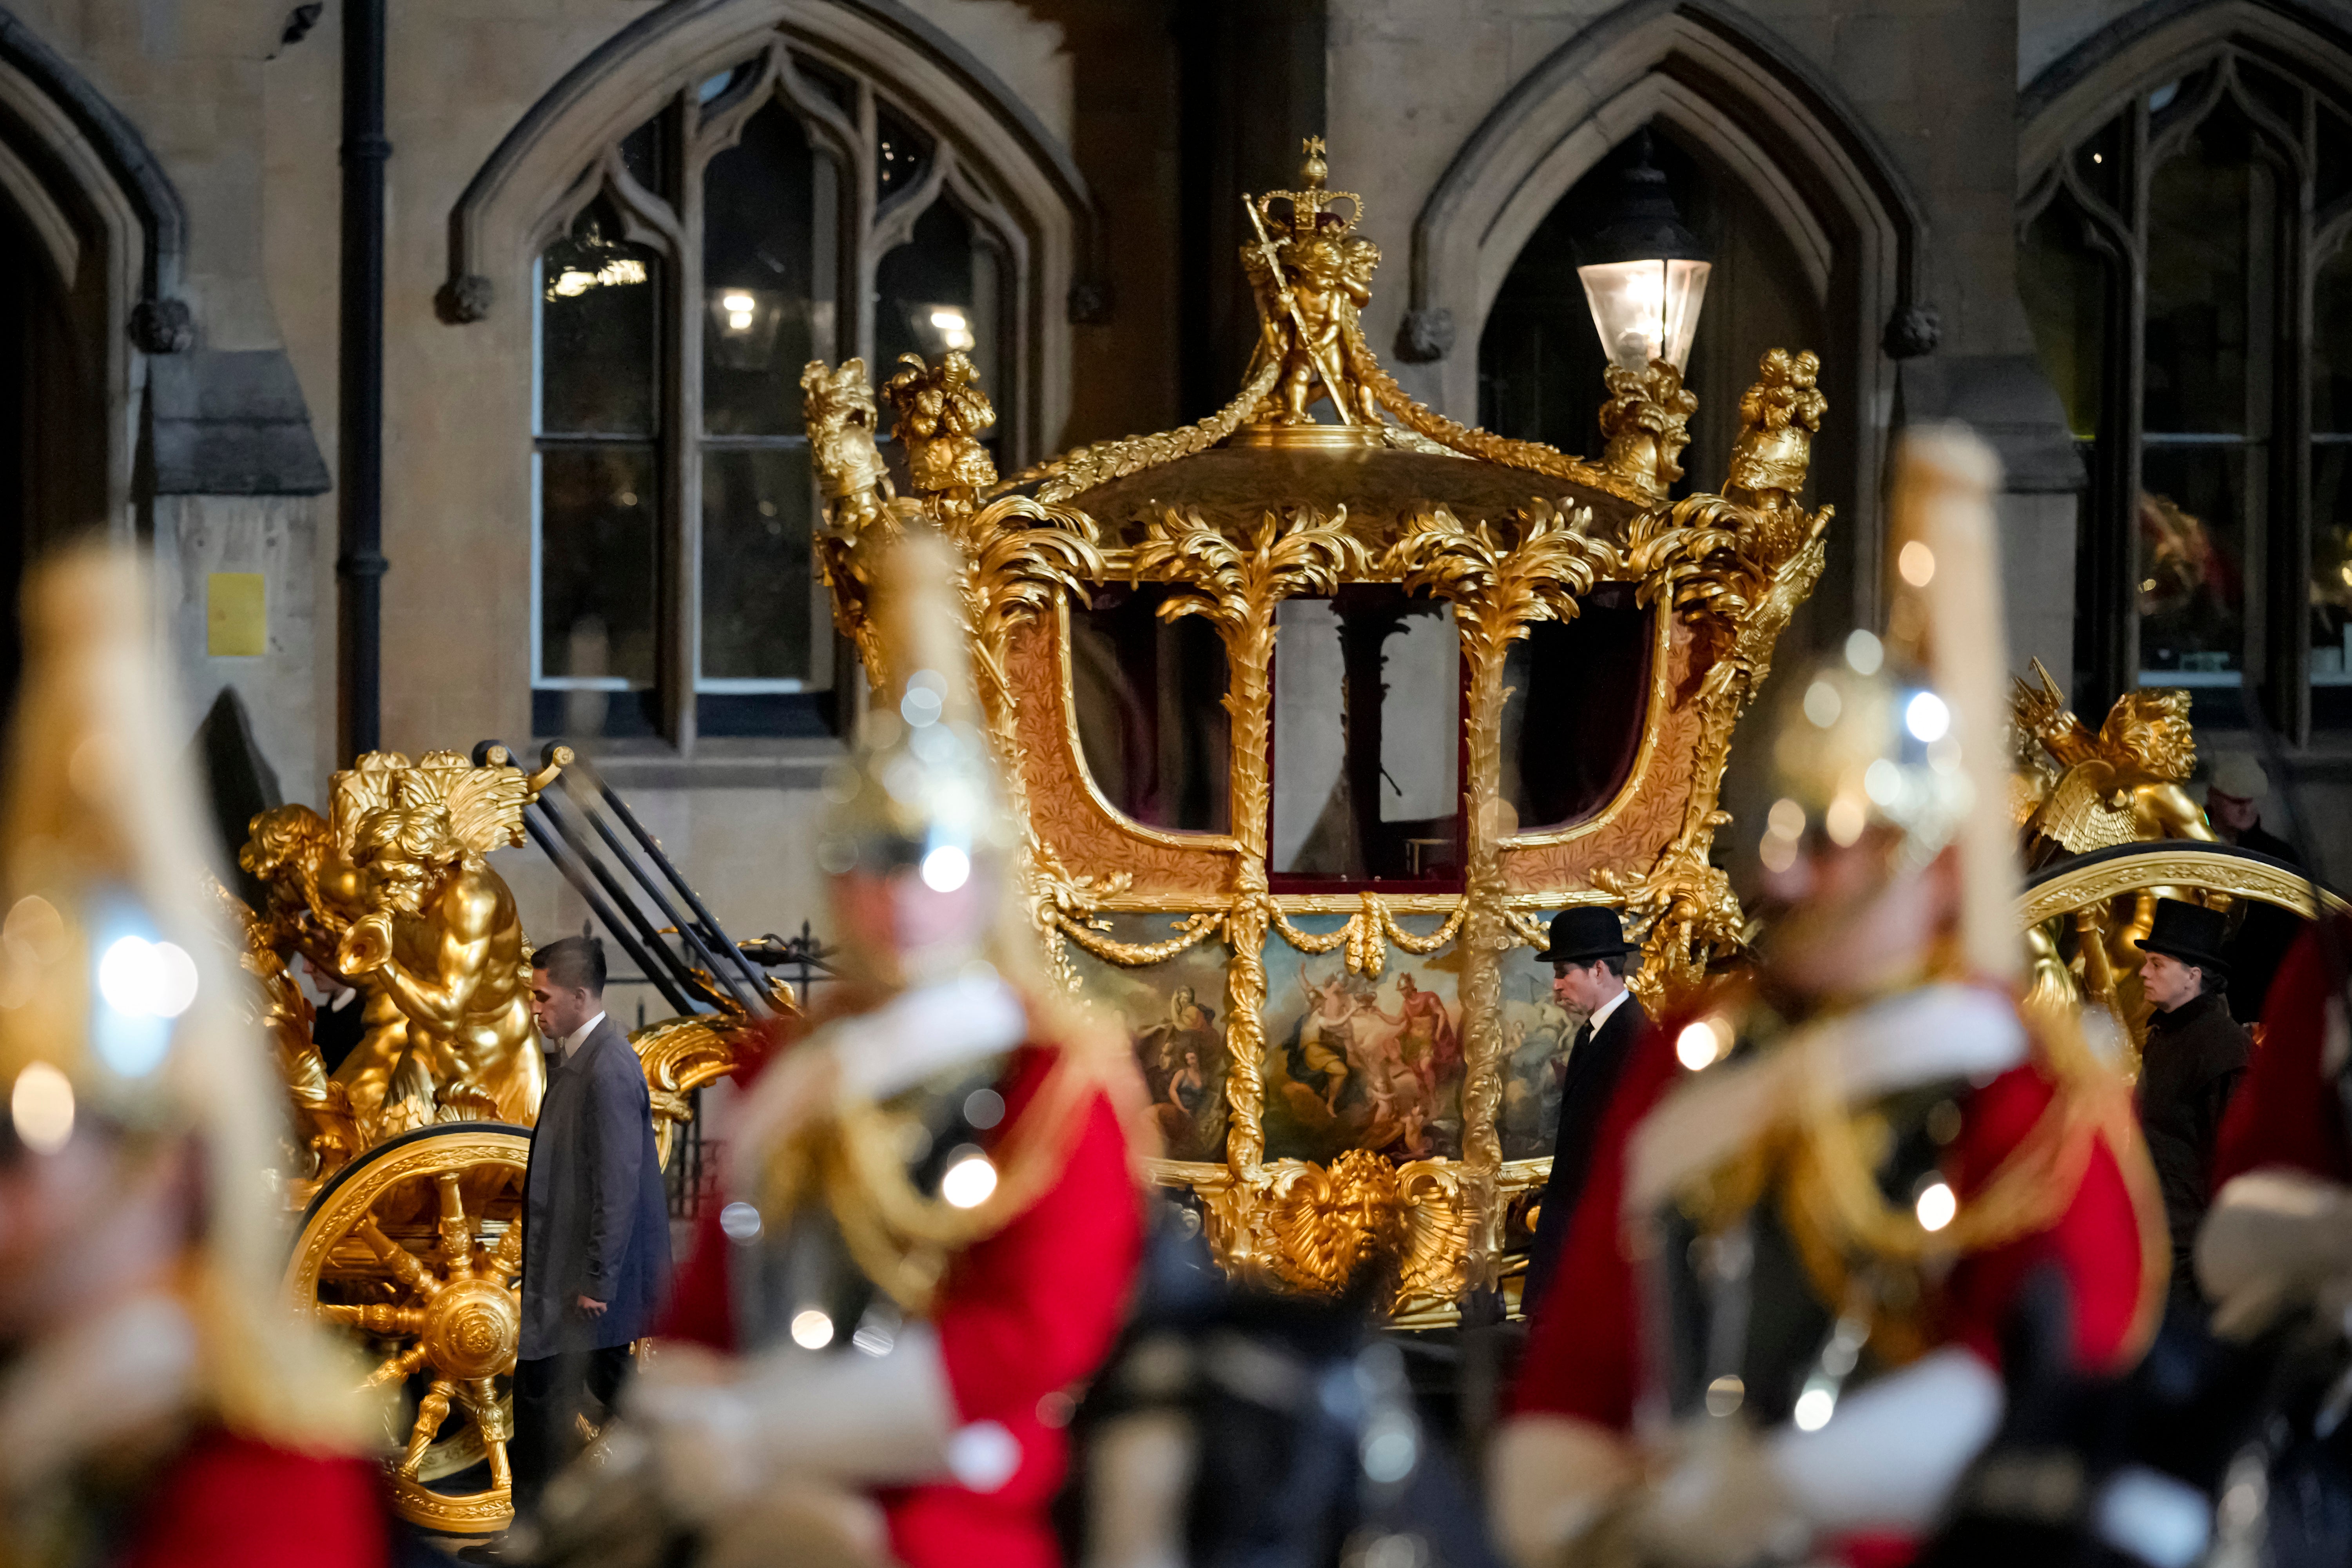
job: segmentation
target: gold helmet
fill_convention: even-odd
[[[1758,851],[1768,871],[1786,870],[1809,833],[1848,847],[1874,828],[1885,830],[1889,879],[1915,875],[1945,850],[1957,846],[1961,864],[1960,944],[1967,967],[1982,976],[2013,977],[2021,955],[2010,914],[2016,889],[2012,830],[2006,814],[2005,658],[1991,495],[2000,480],[1997,458],[1962,426],[1909,433],[1897,453],[1889,531],[1893,579],[1886,636],[1853,631],[1840,653],[1808,670],[1785,692],[1769,756],[1774,798]]]
[[[933,892],[952,895],[971,886],[977,929],[935,943],[936,953],[902,952],[894,964],[908,981],[937,962],[957,963],[978,948],[1007,888],[1017,836],[1004,804],[989,741],[981,729],[971,664],[956,594],[957,561],[951,547],[934,533],[914,531],[890,548],[877,574],[873,616],[886,668],[881,687],[889,700],[870,711],[859,745],[826,782],[828,807],[817,848],[818,867],[836,879],[856,873],[888,879],[910,872]]]
[[[37,1156],[63,1148],[78,1130],[101,1129],[131,1153],[190,1140],[201,1163],[203,1212],[183,1284],[202,1351],[201,1396],[213,1417],[268,1440],[308,1444],[356,1436],[353,1384],[323,1340],[288,1310],[278,1285],[285,1240],[268,1170],[278,1147],[285,1090],[270,1075],[264,1044],[233,1004],[236,971],[207,903],[201,826],[148,630],[153,617],[142,574],[129,557],[91,548],[37,569],[25,591],[25,668],[10,731],[0,837],[0,1071],[8,1134]]]

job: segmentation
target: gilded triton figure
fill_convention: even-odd
[[[491,1119],[528,1125],[535,1115],[545,1072],[529,1018],[529,949],[510,890],[484,858],[492,848],[520,841],[520,811],[554,773],[530,775],[507,763],[477,767],[458,753],[437,751],[415,763],[396,752],[369,752],[331,781],[331,820],[293,805],[256,816],[239,862],[270,887],[268,911],[256,931],[276,952],[301,952],[350,978],[367,995],[369,1035],[333,1075],[369,1142],[438,1120]]]
[[[2056,765],[2054,770],[2029,754],[2011,780],[2011,807],[2021,831],[2026,866],[2033,870],[2072,856],[2135,842],[2170,838],[2216,842],[2218,837],[2183,786],[2197,761],[2187,690],[2147,688],[2123,694],[2095,733],[2067,707],[2050,673],[2036,658],[2032,664],[2034,684],[2020,677],[2014,683],[2012,708],[2023,753],[2036,742]],[[2107,1007],[2138,1040],[2151,1009],[2138,988],[2139,941],[2149,933],[2159,898],[2180,895],[2174,889],[2150,887],[2131,894],[2128,908],[2098,906],[2075,912],[2077,982],[2084,995]],[[2057,932],[2046,931],[2032,943],[2039,962],[2043,948],[2055,948]]]

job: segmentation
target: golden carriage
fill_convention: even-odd
[[[967,358],[910,363],[885,385],[904,463],[903,494],[874,446],[879,417],[862,363],[809,366],[803,386],[828,512],[819,551],[842,630],[877,658],[863,606],[873,552],[908,526],[935,526],[962,552],[964,604],[989,724],[1024,827],[1027,905],[1066,981],[1129,1026],[1167,1146],[1155,1174],[1195,1207],[1227,1265],[1297,1289],[1334,1289],[1369,1247],[1402,1249],[1401,1322],[1443,1321],[1466,1290],[1501,1285],[1550,1150],[1541,1126],[1568,1026],[1534,958],[1547,916],[1572,904],[1615,905],[1644,950],[1639,982],[1654,1001],[1738,952],[1743,912],[1711,854],[1733,724],[1768,675],[1774,642],[1821,573],[1830,512],[1798,500],[1824,406],[1811,354],[1772,352],[1743,397],[1726,494],[1669,499],[1695,401],[1671,362],[1610,369],[1600,461],[1455,425],[1412,401],[1381,368],[1357,324],[1378,255],[1311,142],[1301,189],[1254,197],[1248,268],[1265,330],[1244,387],[1223,410],[1185,429],[1088,446],[1000,480],[980,439],[992,417]]]
[[[223,893],[244,940],[243,963],[292,1102],[294,1139],[282,1176],[299,1223],[284,1281],[294,1302],[361,1337],[374,1363],[368,1384],[391,1390],[388,1472],[398,1510],[419,1527],[453,1533],[498,1530],[510,1519],[511,1375],[519,1345],[522,1183],[545,1070],[529,1011],[530,952],[512,894],[488,857],[525,841],[526,808],[541,805],[543,840],[567,873],[584,865],[586,834],[541,797],[573,759],[555,746],[536,773],[518,768],[502,747],[485,745],[476,754],[369,752],[331,780],[327,816],[296,804],[257,816],[239,862],[265,890],[259,911]],[[693,957],[677,959],[606,868],[604,891],[583,886],[592,908],[680,1011],[632,1037],[649,1086],[665,1165],[698,1088],[732,1069],[738,1038],[767,1011],[791,1006],[789,993],[756,980],[681,883],[694,915],[673,925]],[[313,1010],[288,967],[299,954],[343,974],[361,990],[367,1034],[331,1075],[312,1039]],[[657,860],[658,850],[609,793],[604,799]]]

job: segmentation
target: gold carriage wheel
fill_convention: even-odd
[[[2041,875],[2018,901],[2020,929],[2151,887],[2184,888],[2274,904],[2308,920],[2315,917],[2311,884],[2301,872],[2263,858],[2222,847],[2172,840],[2116,847],[2065,861]],[[2345,900],[2323,887],[2320,896],[2333,912],[2352,910]]]
[[[399,1515],[423,1531],[478,1534],[503,1529],[511,1518],[511,1379],[520,1342],[520,1215],[530,1135],[522,1129],[496,1122],[431,1125],[386,1142],[340,1172],[310,1200],[284,1280],[292,1302],[363,1340],[375,1363],[365,1383],[370,1389],[423,1387],[412,1409],[404,1399],[396,1407],[403,1430],[387,1429],[387,1476]],[[488,1486],[470,1492],[436,1490],[433,1485],[487,1462]]]

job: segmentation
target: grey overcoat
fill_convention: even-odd
[[[520,1357],[530,1359],[627,1343],[648,1333],[668,1282],[671,1257],[666,1194],[653,1131],[648,1089],[634,1050],[608,1016],[570,1058],[553,1064],[534,1132],[526,1184]],[[591,1319],[576,1303],[581,1295],[607,1303],[603,1316]]]

